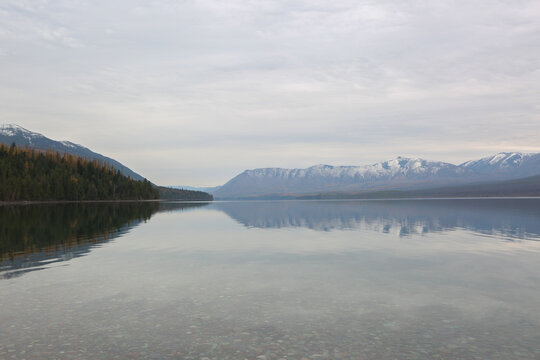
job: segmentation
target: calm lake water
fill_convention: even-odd
[[[226,202],[202,203],[118,203],[15,206],[0,206],[0,359],[335,359],[540,359],[540,199],[486,199],[482,200],[325,201]]]

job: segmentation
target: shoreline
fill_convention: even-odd
[[[200,200],[189,200],[167,199],[144,199],[140,200],[134,199],[132,200],[85,200],[81,201],[65,200],[32,200],[10,201],[0,201],[0,206],[21,205],[47,205],[70,204],[75,204],[98,203],[129,203],[152,202],[165,202],[169,201],[182,202],[210,202],[212,201]]]
[[[191,203],[228,202],[266,202],[289,201],[315,202],[320,201],[342,201],[346,202],[357,201],[397,201],[412,200],[416,201],[421,200],[476,200],[499,199],[540,199],[540,196],[472,196],[470,197],[419,197],[371,198],[331,198],[311,199],[307,198],[273,199],[216,199],[211,201],[205,200],[191,200],[169,199],[128,200],[87,200],[81,201],[59,200],[48,200],[44,201],[38,200],[10,201],[0,201],[0,206],[44,205],[77,204],[106,203],[131,203],[154,202],[158,203],[165,202],[187,202]]]

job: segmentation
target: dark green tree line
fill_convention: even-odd
[[[131,200],[154,199],[159,198],[159,191],[147,180],[137,181],[123,175],[118,171],[110,167],[108,163],[102,163],[96,160],[91,161],[69,154],[61,154],[48,151],[44,152],[28,148],[22,148],[13,144],[9,147],[0,143],[0,201],[41,200],[58,200],[77,201],[100,200]]]

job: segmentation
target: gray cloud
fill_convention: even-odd
[[[0,7],[0,122],[14,122],[57,139],[69,139],[116,158],[160,184],[220,184],[244,168],[270,166],[301,167],[323,162],[335,164],[366,164],[403,154],[457,162],[503,150],[539,151],[540,121],[538,99],[540,79],[540,4],[536,1],[268,1],[77,1],[5,1]]]

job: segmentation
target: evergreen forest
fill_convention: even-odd
[[[0,143],[0,201],[80,201],[103,200],[143,200],[159,198],[159,190],[147,180],[137,181],[123,175],[108,164],[95,160],[91,161],[71,154],[62,154],[50,151],[42,151],[29,148],[23,148],[14,144],[10,146]]]

